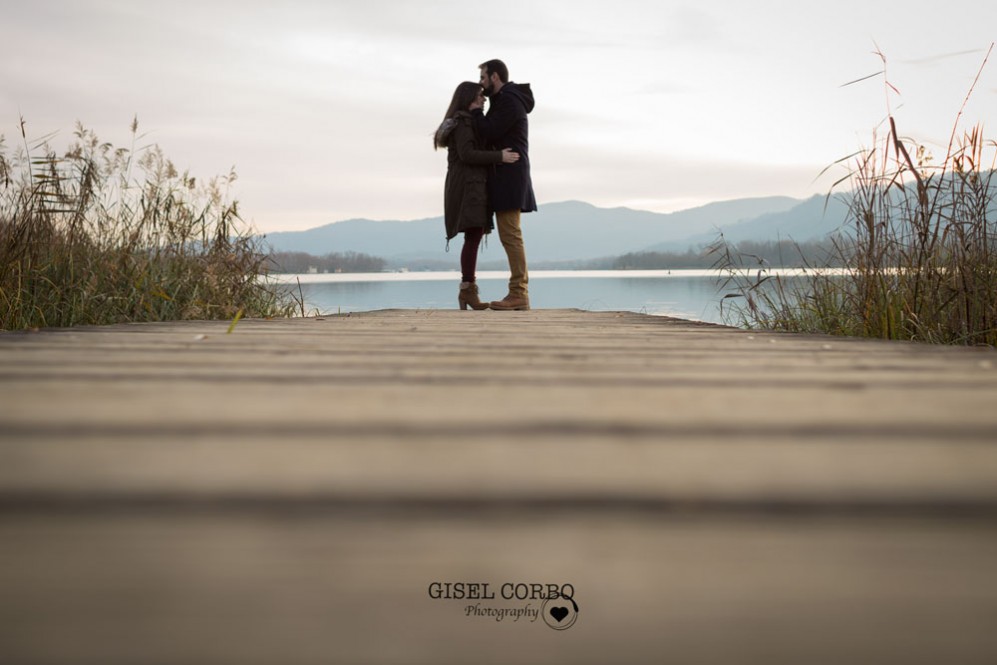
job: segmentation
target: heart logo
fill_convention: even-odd
[[[568,616],[569,610],[565,607],[554,607],[549,610],[550,615],[560,623],[562,621]]]

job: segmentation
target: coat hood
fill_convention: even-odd
[[[463,111],[458,111],[454,116],[445,119],[438,128],[435,135],[435,144],[442,147],[446,145],[449,138],[458,124],[458,120],[462,118],[471,118],[470,113]]]
[[[440,125],[435,134],[435,145],[440,146],[445,146],[449,137],[452,133],[457,124],[455,119],[451,118],[447,118]]]
[[[534,109],[535,103],[533,94],[529,83],[522,84],[518,84],[510,81],[501,88],[499,94],[507,94],[511,95],[520,101],[523,105],[528,114]]]

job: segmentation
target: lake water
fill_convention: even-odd
[[[709,270],[635,271],[538,271],[530,272],[530,298],[532,308],[575,308],[594,311],[629,311],[717,323],[725,323],[721,308],[722,294],[717,272]],[[275,279],[297,292],[299,279],[307,313],[328,314],[398,308],[417,309],[456,309],[460,275],[455,271],[442,272],[310,274],[304,275],[275,275]],[[508,272],[495,271],[478,273],[479,289],[484,300],[498,300],[506,295]],[[723,306],[725,312],[737,301],[727,300]],[[796,274],[798,271],[771,271],[786,275]]]

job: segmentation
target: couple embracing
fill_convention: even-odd
[[[491,60],[480,65],[480,83],[464,82],[457,87],[445,117],[434,137],[434,148],[448,148],[448,168],[445,186],[445,221],[447,242],[463,232],[464,242],[461,253],[462,280],[458,300],[461,309],[529,310],[528,277],[520,214],[537,210],[531,179],[528,152],[528,114],[534,109],[534,99],[529,84],[511,83],[506,65],[501,60]],[[500,241],[507,255],[510,271],[508,294],[504,299],[490,303],[481,301],[475,279],[478,250],[482,237],[493,230],[492,212],[496,219]],[[488,113],[483,110],[486,95],[489,99]]]

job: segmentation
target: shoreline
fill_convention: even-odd
[[[414,271],[358,273],[273,273],[266,276],[279,284],[295,284],[299,279],[302,284],[311,284],[345,282],[438,281],[446,281],[461,277],[458,269],[443,271]],[[724,279],[727,272],[708,269],[664,269],[660,270],[537,270],[529,272],[531,279],[598,278],[630,279],[681,278],[700,278],[709,277]],[[764,271],[769,275],[792,277],[810,275],[819,272],[826,274],[844,274],[844,269],[827,269],[821,270],[794,268],[771,268]],[[494,271],[479,271],[476,276],[480,280],[508,280],[508,271]],[[759,270],[745,270],[737,272],[746,276],[755,275]]]

